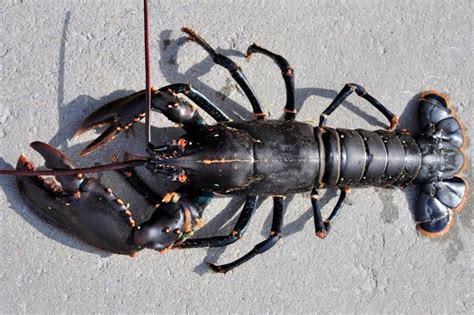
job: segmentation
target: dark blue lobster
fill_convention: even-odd
[[[155,146],[150,143],[148,149],[150,156],[141,160],[131,160],[137,165],[145,165],[151,172],[167,174],[169,179],[180,183],[180,188],[163,196],[156,195],[129,165],[120,171],[136,190],[158,208],[146,222],[136,222],[132,211],[126,203],[96,179],[87,177],[84,171],[74,175],[56,172],[56,181],[50,177],[30,176],[35,168],[23,154],[17,163],[17,184],[24,198],[39,215],[94,246],[113,253],[132,255],[145,247],[161,251],[173,248],[210,247],[225,246],[237,241],[244,233],[255,209],[259,196],[272,196],[274,202],[272,226],[268,237],[247,254],[233,262],[219,266],[211,264],[212,270],[226,272],[272,247],[280,239],[283,220],[283,205],[286,194],[311,192],[316,235],[321,238],[326,237],[333,221],[339,212],[351,187],[372,186],[417,186],[420,190],[414,213],[417,229],[427,237],[439,237],[445,234],[453,222],[453,213],[462,209],[468,194],[468,185],[460,174],[466,161],[464,131],[446,95],[436,91],[429,91],[421,94],[419,106],[421,132],[413,136],[406,130],[397,130],[398,118],[358,84],[347,84],[321,115],[318,127],[296,121],[294,73],[286,59],[254,44],[249,47],[247,54],[260,53],[270,57],[280,68],[285,83],[287,97],[283,120],[268,120],[259,100],[241,70],[232,60],[218,53],[196,33],[185,27],[184,32],[208,52],[215,63],[227,69],[249,99],[256,119],[252,121],[234,122],[205,96],[188,84],[175,84],[153,90],[151,98],[152,108],[162,113],[172,122],[180,124],[187,133],[169,145]],[[85,155],[108,143],[121,131],[129,128],[146,116],[145,91],[141,91],[109,103],[95,111],[84,120],[76,134],[106,125],[106,130],[80,153]],[[214,195],[246,195],[247,199],[235,226],[227,236],[192,239],[193,232],[202,225],[202,211]],[[326,126],[326,120],[352,92],[365,99],[386,117],[390,124],[387,130],[368,131],[364,130],[335,129]],[[74,169],[73,163],[62,153],[46,144],[35,141],[31,146],[44,157],[47,167],[54,170]],[[320,210],[319,189],[338,186],[340,195],[335,207],[327,219],[323,219]],[[209,126],[196,109],[204,111],[218,122]]]

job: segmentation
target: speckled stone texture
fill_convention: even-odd
[[[1,239],[0,282],[0,313],[201,313],[263,314],[272,313],[472,313],[474,308],[474,218],[471,202],[457,218],[450,234],[440,240],[424,239],[416,233],[410,210],[416,197],[411,190],[372,188],[353,190],[329,237],[323,241],[315,237],[308,193],[289,197],[283,231],[284,237],[272,250],[226,275],[210,273],[204,261],[225,263],[242,255],[268,234],[271,218],[271,200],[267,199],[260,205],[245,237],[237,243],[224,249],[173,251],[163,255],[153,251],[143,251],[137,260],[122,256],[110,256],[86,245],[37,218],[21,199],[13,178],[1,177],[0,182],[0,235]],[[301,107],[298,120],[315,121],[345,83],[358,82],[401,118],[401,126],[414,129],[417,125],[416,109],[418,92],[434,88],[449,94],[470,138],[474,138],[473,82],[472,1],[307,1],[190,1],[162,0],[151,5],[153,83],[158,86],[178,82],[191,83],[219,105],[234,119],[251,119],[249,103],[226,71],[216,66],[199,46],[184,42],[180,27],[188,26],[198,31],[213,45],[239,63],[273,118],[280,118],[285,100],[284,85],[279,71],[268,58],[257,54],[249,63],[241,54],[254,42],[285,56],[295,68],[297,105]],[[8,168],[15,164],[20,153],[25,152],[38,164],[42,160],[27,145],[34,140],[42,140],[62,149],[82,166],[109,162],[112,152],[144,153],[143,125],[127,135],[123,134],[101,151],[81,159],[77,154],[96,134],[89,133],[78,139],[71,139],[82,118],[108,101],[144,87],[142,12],[140,1],[4,1],[1,6],[0,168]],[[384,117],[353,95],[329,120],[328,125],[351,128],[382,128],[385,124]],[[215,199],[204,216],[209,225],[199,235],[225,234],[230,228],[244,199]],[[137,210],[147,206],[115,173],[100,176]],[[154,139],[174,138],[180,131],[154,113]],[[326,216],[335,202],[336,192],[329,190],[323,199]],[[472,186],[472,164],[467,164],[467,177]]]

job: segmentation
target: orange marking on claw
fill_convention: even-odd
[[[180,195],[178,193],[174,192],[169,192],[163,197],[162,202],[167,203],[171,202],[175,203],[180,200]]]
[[[20,163],[28,169],[31,170],[35,170],[34,164],[28,160],[25,154],[23,153],[21,153],[19,159]]]
[[[19,160],[22,165],[26,165],[24,164],[28,163],[28,160],[25,154],[23,153],[21,153],[19,157]]]

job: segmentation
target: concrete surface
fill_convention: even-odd
[[[353,191],[330,236],[324,241],[315,238],[309,196],[304,194],[289,198],[283,239],[274,249],[224,276],[208,272],[205,261],[228,262],[242,255],[265,236],[270,225],[271,201],[266,199],[259,208],[247,234],[239,243],[224,249],[173,251],[164,256],[152,251],[143,251],[138,259],[109,255],[89,247],[38,219],[21,199],[13,179],[2,177],[0,181],[1,260],[0,265],[0,313],[143,313],[147,312],[194,313],[472,313],[474,308],[474,247],[473,243],[474,219],[471,202],[456,219],[456,225],[447,237],[434,241],[422,238],[415,231],[410,212],[415,196],[410,190],[371,188]],[[184,43],[180,27],[189,26],[202,33],[211,43],[240,64],[273,118],[279,118],[285,101],[284,86],[278,70],[268,59],[256,55],[249,63],[239,53],[255,42],[287,57],[296,71],[298,105],[302,107],[298,120],[315,120],[346,82],[358,82],[401,117],[402,126],[416,127],[416,95],[425,89],[436,88],[449,94],[472,140],[474,130],[473,83],[472,1],[297,1],[227,1],[219,5],[214,1],[158,1],[152,1],[153,82],[157,85],[188,81],[211,98],[235,118],[249,119],[249,104],[225,70],[214,66],[203,50],[193,43]],[[143,152],[143,126],[128,136],[122,135],[102,151],[85,158],[77,158],[77,152],[96,135],[90,133],[76,140],[70,138],[83,117],[106,102],[144,86],[142,42],[142,14],[140,1],[4,1],[1,7],[0,167],[5,168],[15,164],[20,152],[27,152],[37,163],[41,160],[27,145],[34,140],[42,140],[59,147],[84,166],[108,162],[112,152]],[[352,96],[342,109],[329,120],[331,126],[379,128],[385,124],[384,119],[364,102]],[[243,201],[237,198],[215,200],[206,214],[209,225],[200,235],[225,234]],[[138,210],[145,204],[113,174],[104,174],[102,178]],[[326,215],[334,203],[335,192],[330,190],[324,199]],[[155,130],[155,139],[171,132]],[[154,115],[156,126],[164,126],[159,115]],[[472,164],[467,169],[471,184]]]

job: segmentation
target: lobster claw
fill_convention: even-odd
[[[135,123],[145,117],[146,106],[145,99],[145,91],[143,90],[110,102],[99,108],[93,112],[83,120],[81,124],[75,133],[75,137],[79,136],[87,131],[108,125],[108,128],[97,138],[84,149],[80,153],[81,156],[87,155],[102,146],[113,140],[118,133],[129,128]]]
[[[133,239],[135,222],[132,217],[130,209],[111,191],[94,178],[89,178],[83,174],[72,176],[56,176],[56,181],[50,177],[30,177],[16,176],[17,184],[24,200],[40,216],[50,223],[57,226],[78,237],[93,246],[114,253],[132,255],[140,249]],[[55,169],[70,169],[74,167],[72,161],[60,151],[44,143],[35,142],[30,145],[45,158],[47,167]],[[23,153],[17,163],[17,169],[24,169],[35,170],[34,166]]]

